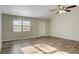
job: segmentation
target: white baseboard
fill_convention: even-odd
[[[18,40],[26,39],[33,38],[42,37],[40,36],[31,36],[33,37],[28,37],[20,38],[12,39],[4,40],[2,41],[7,41]]]
[[[26,39],[33,38],[42,37],[40,36],[34,36],[30,37],[20,38],[12,39],[4,40],[2,41],[7,41],[18,40]],[[66,39],[75,41],[79,41],[79,40],[75,38],[71,38],[58,36],[49,36],[52,37],[56,37]]]
[[[66,37],[58,36],[50,36],[52,37],[56,37],[66,39],[75,41],[79,41],[77,38]]]

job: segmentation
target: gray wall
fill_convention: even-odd
[[[42,19],[43,20],[39,19],[31,18],[19,16],[15,16],[11,15],[3,14],[3,18],[2,16],[3,20],[3,41],[13,40],[20,39],[24,39],[33,37],[44,36],[46,35],[46,28],[45,30],[46,26],[46,21]],[[31,31],[29,32],[13,32],[12,29],[12,20],[14,20],[15,19],[21,19],[26,20],[30,20],[32,23]]]
[[[2,40],[2,13],[0,13],[0,48],[1,50]]]

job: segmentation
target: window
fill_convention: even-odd
[[[21,32],[21,28],[22,24],[21,22],[23,21],[19,20],[13,20],[13,32]]]
[[[23,31],[30,31],[31,27],[31,22],[29,21],[23,21]]]
[[[21,20],[13,20],[13,32],[19,32],[26,31],[30,31],[31,29],[31,21]]]

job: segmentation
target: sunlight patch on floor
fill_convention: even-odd
[[[59,49],[57,49],[45,44],[35,44],[34,46],[38,48],[47,53],[52,53],[58,50]]]
[[[25,54],[43,54],[43,52],[39,51],[39,50],[32,46],[27,46],[29,47],[25,47],[21,48],[21,51]]]
[[[45,54],[46,53],[47,54],[69,54],[63,51],[58,50],[58,49],[45,44],[33,44],[35,45],[31,46],[21,48],[22,52],[25,54]],[[44,52],[45,52],[45,53],[44,53]]]

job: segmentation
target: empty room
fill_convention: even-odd
[[[79,54],[79,6],[77,5],[0,5],[0,54]]]

